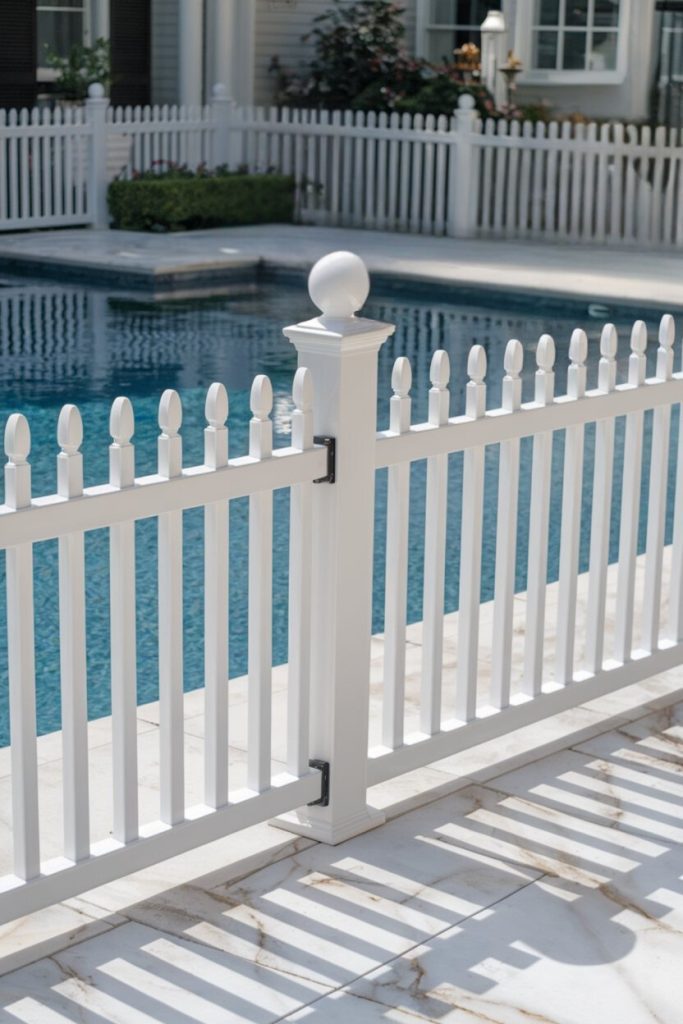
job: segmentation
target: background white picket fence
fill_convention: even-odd
[[[617,124],[583,125],[480,121],[466,96],[451,117],[444,116],[235,107],[218,85],[211,103],[202,108],[166,107],[110,108],[96,85],[84,109],[0,112],[0,230],[79,224],[107,225],[106,190],[113,177],[177,164],[240,167],[262,172],[274,170],[293,175],[296,185],[298,218],[306,223],[363,227],[459,237],[506,237],[648,246],[683,246],[683,134],[681,130]]]
[[[183,468],[180,396],[165,390],[159,405],[158,472],[136,479],[133,408],[127,398],[115,398],[110,418],[109,482],[83,489],[80,412],[66,404],[57,423],[57,494],[32,496],[29,422],[20,414],[11,415],[5,431],[5,505],[0,508],[0,547],[5,550],[11,751],[13,872],[0,880],[0,921],[15,917],[283,812],[293,812],[283,826],[333,844],[382,821],[366,804],[368,787],[587,700],[683,664],[683,373],[674,371],[675,324],[669,315],[661,320],[654,378],[646,378],[647,327],[639,320],[631,331],[628,379],[617,381],[617,333],[610,324],[602,332],[598,378],[587,387],[587,335],[576,329],[571,338],[566,394],[555,396],[555,344],[544,334],[536,347],[535,400],[522,404],[523,346],[515,339],[506,346],[501,408],[487,409],[487,352],[478,344],[469,353],[464,409],[452,416],[447,352],[432,354],[427,421],[411,423],[411,363],[400,356],[393,369],[389,429],[376,432],[378,353],[394,326],[352,316],[368,296],[367,272],[358,258],[343,252],[323,258],[312,271],[308,289],[322,316],[284,329],[300,358],[294,382],[291,446],[273,450],[270,380],[259,374],[252,385],[248,456],[229,459],[227,389],[216,382],[207,391],[204,464]],[[47,826],[39,797],[35,691],[33,546],[49,538],[58,538],[63,789],[63,856],[46,864],[41,857],[41,835]],[[93,836],[89,817],[84,535],[97,528],[109,530],[113,818],[105,836]],[[152,767],[159,790],[158,820],[141,820],[136,725],[136,521],[152,518],[158,522],[159,758]],[[203,798],[187,807],[183,750],[183,509],[204,508],[204,679]],[[248,570],[249,581],[246,787],[238,788],[228,771],[229,504],[245,495],[249,501]],[[420,540],[424,576],[421,650],[419,724],[408,729],[406,638],[411,465],[426,461],[426,492]],[[385,623],[381,745],[369,747],[375,479],[380,471],[388,472],[385,568]],[[274,531],[289,534],[289,656],[286,717],[272,715],[272,552]],[[485,462],[494,448],[498,453],[492,679],[484,692],[479,661]],[[449,472],[454,454],[464,460],[459,503],[460,588],[457,627],[457,671],[444,667],[444,580],[453,570],[447,553]],[[520,449],[522,438],[533,439],[523,665],[513,662],[513,605],[519,524]],[[586,658],[577,656],[577,602],[584,460],[589,426],[595,433]],[[560,456],[563,468],[558,600],[553,667],[544,666],[552,462]],[[610,523],[615,506],[620,515],[615,630],[606,629]],[[642,483],[649,480],[643,586],[636,574]],[[664,574],[667,492],[676,488],[670,574]],[[286,771],[271,776],[275,733],[286,736]],[[273,492],[284,487],[290,490],[289,523],[274,515]],[[321,761],[330,765],[329,806],[306,806],[322,795]],[[327,479],[330,467],[320,436],[336,439],[335,480]],[[615,458],[616,426],[625,417],[623,461]],[[565,441],[553,456],[555,434]]]

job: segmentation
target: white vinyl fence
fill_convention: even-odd
[[[305,223],[351,226],[459,237],[502,237],[652,247],[683,246],[683,131],[615,124],[526,123],[478,119],[468,95],[450,118],[445,116],[236,107],[220,85],[206,107],[110,108],[99,86],[93,86],[84,110],[0,112],[0,230],[76,224],[107,225],[106,190],[113,177],[166,168],[171,164],[241,167],[257,172],[278,171],[295,177],[298,218]]]
[[[294,383],[291,447],[273,450],[270,381],[260,374],[252,385],[248,456],[229,460],[226,387],[214,382],[207,391],[204,464],[183,467],[180,398],[170,389],[160,397],[157,473],[136,479],[133,408],[126,397],[113,400],[109,482],[83,489],[81,418],[75,405],[64,406],[57,425],[57,494],[32,496],[29,424],[22,414],[11,415],[5,431],[5,505],[0,508],[0,545],[6,552],[12,799],[13,871],[0,882],[0,920],[10,919],[283,812],[292,812],[282,826],[336,844],[383,821],[367,804],[367,787],[683,663],[683,445],[680,436],[683,373],[674,371],[674,321],[669,315],[661,320],[654,378],[646,378],[647,330],[640,320],[632,328],[627,380],[617,380],[618,335],[610,324],[603,330],[597,381],[587,381],[587,335],[577,329],[570,340],[567,394],[555,395],[555,344],[548,334],[537,345],[534,401],[521,403],[522,345],[514,339],[506,348],[501,408],[488,409],[486,349],[476,344],[469,354],[464,409],[451,410],[448,355],[433,353],[427,421],[411,423],[411,364],[401,356],[394,365],[389,429],[376,433],[378,352],[395,327],[353,315],[368,298],[367,272],[358,257],[344,253],[324,257],[311,272],[308,290],[321,315],[284,330],[300,357]],[[39,801],[35,691],[33,546],[49,538],[58,538],[63,776],[63,856],[47,863],[40,857],[47,810]],[[89,817],[84,535],[95,529],[109,530],[113,818],[110,838],[92,843]],[[141,822],[136,714],[136,521],[153,518],[158,522],[159,759],[149,768],[159,785],[159,820]],[[204,784],[202,800],[187,807],[183,750],[183,509],[204,509],[204,582]],[[237,789],[228,770],[228,513],[231,500],[249,497],[248,572],[247,788]],[[419,540],[424,570],[419,726],[406,730],[406,617],[411,464],[426,462],[425,513]],[[379,471],[389,473],[385,565],[385,643],[381,746],[368,749],[375,480]],[[498,448],[493,665],[490,692],[482,693],[479,648],[485,463],[489,449]],[[272,536],[289,529],[289,658],[286,717],[272,715]],[[520,486],[520,447],[524,438],[533,444],[523,665],[512,663],[512,628]],[[551,467],[555,434],[563,436],[559,594],[553,668],[544,670]],[[450,458],[458,453],[464,464],[459,499],[460,592],[457,625],[457,670],[446,668],[444,580],[454,572],[447,549]],[[594,489],[590,515],[589,621],[585,663],[577,657],[577,599],[583,468],[588,430],[595,431]],[[610,522],[613,510],[620,514],[615,637],[605,627]],[[664,573],[667,490],[676,491],[670,575]],[[274,735],[287,737],[287,770],[270,775]],[[647,520],[644,582],[636,580],[638,527]],[[289,523],[274,514],[273,491],[290,488]],[[615,461],[615,426],[625,417],[623,463]],[[641,483],[650,479],[646,513],[640,511]]]

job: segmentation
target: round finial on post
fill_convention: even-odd
[[[88,97],[91,99],[103,99],[105,96],[105,91],[104,86],[100,83],[95,82],[90,84],[88,88]]]
[[[7,422],[4,435],[4,449],[9,462],[15,465],[22,465],[26,463],[30,452],[31,444],[31,437],[29,424],[25,416],[19,413],[15,413],[10,416]]]
[[[443,350],[437,350],[433,355],[430,366],[430,381],[433,387],[439,390],[443,390],[448,386],[450,378],[450,359],[447,351]]]
[[[400,398],[406,398],[410,391],[412,383],[412,369],[409,361],[404,355],[396,359],[392,371],[391,384],[394,394]]]
[[[227,98],[228,92],[226,85],[222,83],[215,83],[212,88],[212,97],[219,100]]]
[[[132,404],[126,396],[119,396],[113,402],[110,415],[109,430],[114,443],[121,447],[129,444],[134,433],[134,414]]]
[[[507,375],[514,379],[519,377],[523,368],[524,351],[521,342],[515,339],[511,339],[507,344],[504,356],[504,368]]]
[[[470,111],[474,110],[476,103],[474,97],[469,93],[462,93],[458,99],[458,109],[464,111]]]
[[[476,384],[483,384],[486,376],[487,368],[487,359],[485,349],[480,345],[473,345],[468,356],[467,370],[470,380]]]
[[[159,405],[158,420],[158,424],[163,434],[167,437],[173,437],[177,435],[182,423],[182,406],[180,398],[176,390],[170,389],[166,389],[163,393]]]
[[[554,339],[549,334],[543,334],[539,340],[536,353],[536,358],[538,369],[545,372],[551,372],[554,368],[556,357],[556,349]]]
[[[228,395],[226,389],[222,383],[218,382],[213,382],[208,390],[205,405],[205,417],[209,425],[215,428],[219,428],[224,426],[228,417],[229,407]]]
[[[79,449],[83,440],[83,428],[81,414],[77,407],[72,404],[66,404],[62,409],[59,416],[57,430],[58,443],[63,452],[68,455],[74,455]]]
[[[370,286],[369,276],[364,263],[355,253],[339,251],[328,254],[316,262],[308,277],[308,289],[311,300],[318,308],[324,318],[336,319],[351,318],[364,304],[368,297]]]
[[[299,367],[296,372],[293,383],[293,389],[292,393],[293,399],[296,409],[303,413],[311,412],[313,407],[313,380],[309,369],[305,367]]]
[[[260,374],[255,377],[252,386],[250,396],[250,409],[255,419],[262,421],[267,420],[272,409],[273,403],[273,395],[272,386],[270,380],[266,375]]]

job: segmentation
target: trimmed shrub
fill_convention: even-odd
[[[179,176],[174,174],[142,176],[129,181],[118,180],[111,183],[108,192],[108,202],[114,228],[144,231],[176,231],[271,222],[292,222],[294,211],[294,183],[292,177],[275,174],[235,174]]]

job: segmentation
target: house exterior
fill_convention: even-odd
[[[238,102],[272,103],[274,82],[267,68],[275,54],[283,64],[297,70],[310,56],[310,45],[302,40],[316,16],[330,9],[330,0],[19,0],[0,0],[0,106],[29,105],[39,96],[50,91],[52,74],[44,62],[46,46],[65,52],[74,41],[90,42],[101,35],[111,39],[114,77],[112,100],[117,103],[198,103],[209,97],[212,84],[221,80]],[[512,49],[524,64],[517,92],[520,103],[544,100],[561,112],[579,111],[593,117],[640,121],[650,115],[652,99],[668,80],[680,91],[683,80],[683,0],[499,0],[506,27],[501,53]],[[480,42],[480,27],[491,6],[491,0],[404,0],[407,48],[413,53],[434,60],[451,57],[454,48],[468,41]]]

